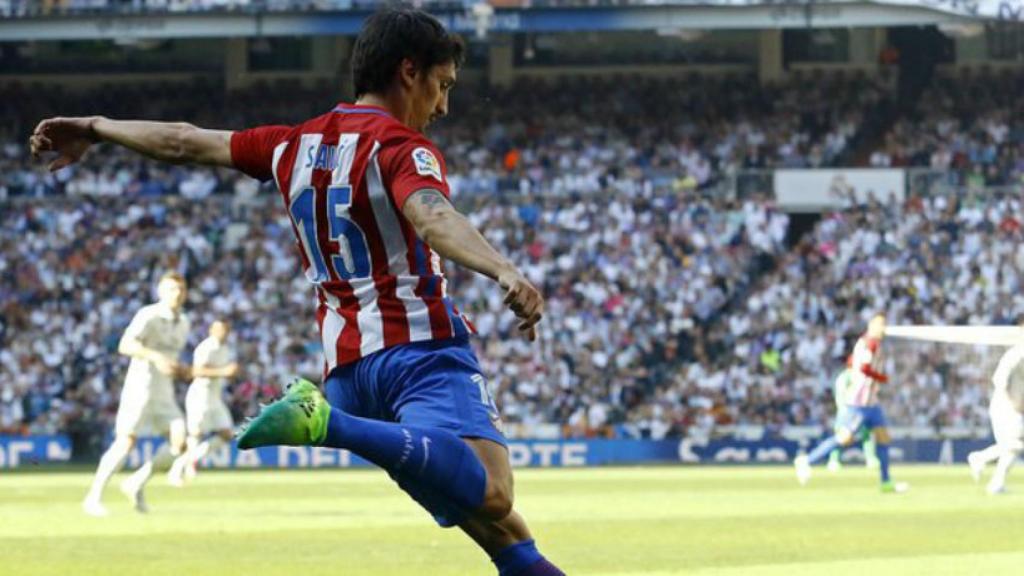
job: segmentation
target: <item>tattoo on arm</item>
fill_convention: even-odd
[[[440,191],[433,189],[423,189],[414,193],[414,197],[419,203],[423,207],[431,210],[448,204],[448,201]]]

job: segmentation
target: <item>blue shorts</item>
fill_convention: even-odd
[[[443,429],[461,437],[484,438],[506,446],[497,409],[490,395],[477,359],[465,336],[451,339],[404,344],[378,351],[353,363],[337,367],[329,374],[324,384],[325,394],[331,406],[354,416],[427,428]],[[463,515],[449,506],[447,500],[435,495],[409,478],[392,474],[393,479],[443,526],[454,526]]]
[[[887,426],[887,421],[880,405],[874,405],[872,406],[847,406],[844,412],[839,418],[838,425],[848,431],[854,436],[862,430],[873,430],[877,428],[883,428]]]

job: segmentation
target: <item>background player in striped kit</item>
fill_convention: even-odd
[[[168,481],[176,487],[194,478],[197,463],[210,452],[230,442],[233,436],[234,425],[230,411],[223,401],[223,391],[227,379],[236,376],[239,366],[233,359],[232,351],[227,341],[231,327],[224,319],[211,322],[208,335],[196,348],[193,355],[192,372],[193,380],[187,392],[185,401],[187,433],[187,451],[177,458],[168,473]],[[211,435],[206,440],[203,435]]]
[[[889,472],[889,448],[890,438],[884,413],[878,401],[878,385],[889,380],[881,371],[882,364],[881,343],[885,335],[886,321],[884,316],[876,315],[870,321],[866,333],[857,340],[849,361],[851,381],[846,392],[846,411],[836,433],[818,445],[810,454],[798,456],[794,461],[798,481],[804,485],[811,477],[811,465],[823,460],[833,449],[850,445],[858,436],[863,429],[869,430],[876,438],[882,492],[905,492],[909,486],[905,483],[896,483],[891,480]]]
[[[988,492],[994,494],[1004,493],[1007,474],[1024,449],[1024,341],[1012,347],[1003,354],[992,378],[994,388],[990,404],[989,411],[995,442],[994,444],[982,450],[973,452],[968,455],[968,461],[974,480],[979,481],[986,465],[993,461],[997,461],[995,471],[987,486]]]
[[[200,129],[187,124],[112,121],[104,118],[55,118],[40,123],[31,139],[33,153],[58,151],[51,170],[76,162],[96,139],[115,142],[157,159],[233,167],[261,180],[276,180],[302,251],[303,267],[318,296],[317,318],[324,344],[327,403],[313,384],[302,380],[258,418],[239,440],[241,449],[271,444],[312,444],[347,449],[383,467],[405,492],[431,513],[440,526],[460,526],[491,558],[501,576],[551,576],[563,573],[539,553],[523,518],[513,510],[513,479],[498,413],[468,339],[474,328],[448,297],[441,256],[493,279],[505,293],[505,303],[519,320],[518,330],[532,342],[543,311],[543,297],[516,266],[498,253],[450,203],[443,156],[422,133],[431,122],[448,114],[448,96],[463,58],[464,44],[432,17],[418,10],[387,8],[367,19],[353,48],[352,72],[357,100],[297,126],[268,126],[237,132]]]
[[[177,361],[185,345],[190,326],[189,319],[182,310],[187,288],[184,277],[174,272],[163,274],[158,284],[159,302],[144,307],[136,313],[123,335],[118,348],[119,353],[131,358],[119,404],[116,423],[115,439],[101,459],[92,485],[83,503],[84,512],[96,516],[106,516],[108,512],[101,502],[102,493],[113,474],[119,470],[133,447],[140,432],[148,431],[169,438],[152,457],[121,485],[121,489],[140,513],[148,511],[143,491],[155,468],[163,468],[171,464],[171,457],[183,451],[185,439],[185,422],[174,395],[174,379],[187,377],[189,369]]]

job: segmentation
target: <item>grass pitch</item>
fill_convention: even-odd
[[[835,477],[818,468],[810,486],[798,488],[789,467],[624,468],[571,470],[521,470],[517,472],[517,508],[527,517],[542,551],[571,575],[707,574],[740,575],[926,575],[1018,574],[1024,558],[1024,492],[992,498],[970,481],[965,467],[896,467],[897,475],[913,484],[907,495],[880,495],[873,472],[850,466]],[[168,487],[159,476],[146,492],[152,511],[147,517],[135,514],[114,486],[105,494],[112,516],[100,520],[82,515],[79,507],[92,473],[0,472],[0,575],[251,575],[494,575],[488,559],[457,530],[441,530],[379,471],[286,471],[202,472],[194,485],[179,490]]]

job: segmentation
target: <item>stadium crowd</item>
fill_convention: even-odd
[[[900,117],[870,158],[871,165],[881,167],[894,166],[926,167],[951,173],[955,178],[954,183],[978,190],[985,187],[1019,184],[1024,176],[1024,108],[1016,96],[1024,87],[1024,74],[987,69],[977,71],[966,70],[954,75],[938,76],[923,93],[918,104]]]
[[[476,343],[507,422],[525,424],[562,423],[564,434],[663,437],[736,424],[779,426],[823,422],[830,413],[827,386],[869,310],[887,309],[893,318],[947,321],[961,313],[996,321],[1024,312],[1019,293],[1012,246],[1020,242],[1019,201],[1002,197],[962,202],[941,198],[851,207],[824,220],[796,247],[786,247],[789,219],[762,193],[727,200],[715,186],[738,169],[848,164],[872,114],[888,104],[888,89],[856,75],[796,76],[785,84],[763,87],[746,75],[662,81],[629,78],[540,81],[504,88],[465,87],[452,104],[453,115],[431,132],[446,154],[454,198],[501,251],[510,255],[544,291],[549,306],[538,346],[516,339],[495,287],[465,271],[453,270],[453,293],[482,333]],[[0,382],[0,431],[44,432],[111,425],[126,361],[115,353],[117,340],[135,309],[152,299],[152,279],[167,267],[182,270],[191,280],[192,346],[213,318],[232,319],[243,373],[230,393],[235,418],[252,413],[293,374],[319,375],[319,345],[311,311],[312,291],[298,272],[288,220],[269,191],[229,171],[161,166],[108,146],[93,152],[82,164],[50,175],[26,156],[21,136],[52,112],[188,120],[211,127],[239,128],[259,123],[296,122],[331,108],[333,87],[264,85],[227,95],[215,84],[106,88],[83,97],[10,84],[0,96],[26,106],[0,110],[4,139],[0,161],[0,256],[0,366],[9,377]],[[914,385],[927,393],[900,397],[893,421],[942,424],[984,406],[955,364],[945,378],[924,374]]]
[[[742,168],[835,166],[847,161],[870,114],[888,103],[890,94],[884,83],[868,80],[859,74],[814,75],[795,73],[787,83],[761,86],[753,75],[695,76],[679,79],[629,78],[522,80],[506,88],[471,86],[455,93],[452,116],[430,132],[446,154],[455,195],[532,192],[559,195],[571,192],[589,193],[609,189],[627,192],[636,185],[705,188]],[[0,196],[78,193],[108,195],[138,192],[144,195],[183,193],[194,196],[235,189],[237,176],[208,170],[158,167],[123,150],[109,149],[82,167],[52,175],[25,161],[22,136],[31,132],[35,122],[57,111],[64,115],[106,114],[118,118],[185,119],[201,126],[236,129],[263,123],[295,123],[328,111],[337,100],[337,88],[325,82],[306,87],[289,82],[265,83],[228,94],[214,82],[200,81],[189,83],[152,83],[141,86],[111,85],[86,93],[55,91],[13,82],[0,87],[0,97],[25,105],[1,110]]]

